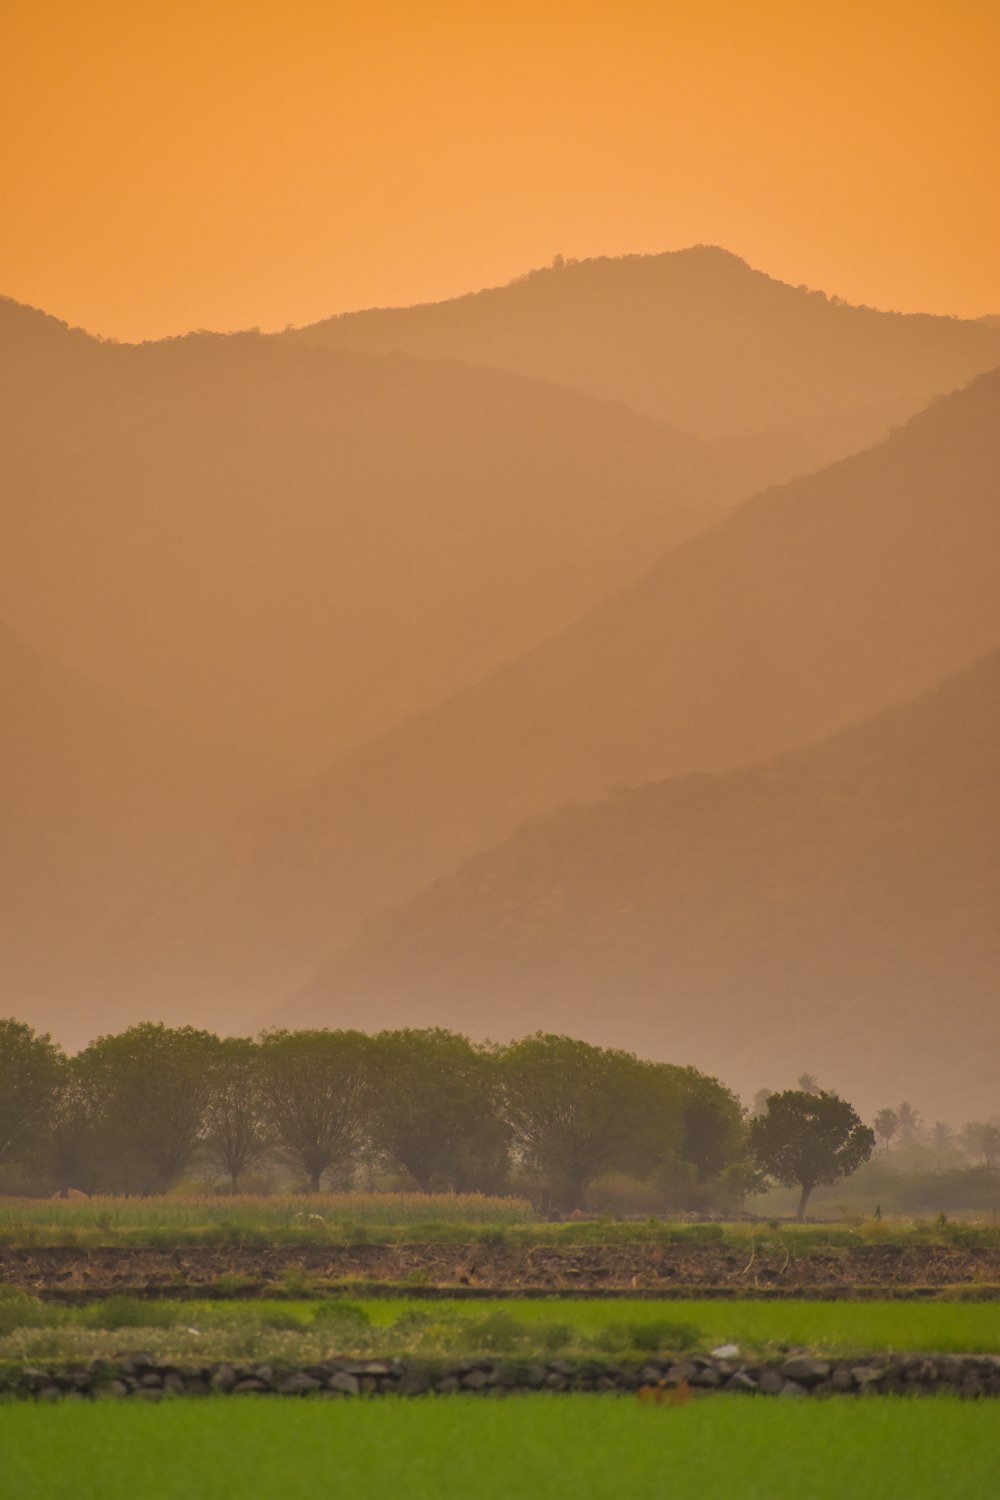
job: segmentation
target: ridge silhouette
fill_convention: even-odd
[[[456,358],[567,383],[680,426],[709,443],[738,471],[745,493],[808,471],[876,442],[930,401],[1000,363],[1000,346],[988,322],[879,311],[778,281],[718,246],[697,246],[674,252],[555,263],[502,286],[432,304],[346,313],[286,334],[286,339],[342,348]]]

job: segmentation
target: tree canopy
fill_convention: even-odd
[[[833,1093],[790,1090],[768,1097],[766,1113],[753,1118],[748,1125],[748,1142],[751,1158],[760,1169],[784,1185],[801,1187],[797,1216],[802,1218],[814,1187],[829,1185],[850,1174],[870,1158],[875,1145],[875,1132],[862,1123],[853,1106]]]

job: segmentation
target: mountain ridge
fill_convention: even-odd
[[[497,287],[405,308],[372,308],[341,314],[279,336],[290,341],[461,358],[475,364],[540,374],[626,403],[659,419],[670,419],[722,450],[741,471],[746,493],[808,471],[876,442],[933,398],[1000,364],[1000,340],[984,321],[880,311],[782,282],[719,246],[700,246],[673,252],[556,262]]]

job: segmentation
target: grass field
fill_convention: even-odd
[[[687,1245],[732,1244],[741,1247],[778,1247],[794,1255],[818,1248],[890,1244],[949,1244],[1000,1248],[1000,1226],[993,1222],[968,1222],[943,1219],[816,1224],[783,1221],[673,1222],[657,1219],[616,1223],[609,1215],[587,1222],[548,1223],[537,1218],[527,1200],[473,1194],[348,1193],[311,1196],[227,1197],[94,1198],[86,1201],[0,1198],[0,1245],[12,1247],[76,1246],[83,1248],[123,1246],[176,1247],[207,1244],[291,1245],[482,1240],[493,1243],[582,1245],[645,1242]]]
[[[139,1350],[158,1358],[267,1359],[299,1363],[339,1354],[439,1356],[465,1354],[619,1356],[711,1348],[734,1341],[746,1355],[776,1352],[783,1346],[805,1347],[832,1354],[923,1351],[928,1352],[1000,1353],[1000,1303],[964,1303],[701,1300],[656,1302],[544,1299],[413,1303],[400,1299],[230,1302],[186,1301],[158,1302],[119,1297],[77,1308],[63,1308],[8,1294],[0,1297],[0,1363],[83,1360]]]
[[[229,1400],[141,1405],[0,1406],[4,1493],[25,1500],[241,1500],[280,1495],[286,1500],[357,1496],[372,1500],[406,1495],[407,1500],[508,1500],[527,1495],[534,1500],[608,1500],[730,1495],[753,1500],[985,1500],[996,1493],[1000,1403],[959,1404],[955,1399],[800,1402],[707,1400],[672,1409],[644,1407],[631,1398],[537,1396],[494,1401],[453,1398],[348,1403]]]

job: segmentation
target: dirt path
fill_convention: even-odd
[[[286,1288],[290,1272],[319,1289],[330,1283],[407,1284],[414,1295],[432,1295],[435,1288],[461,1294],[528,1293],[790,1296],[910,1295],[964,1285],[1000,1292],[1000,1249],[967,1249],[939,1246],[879,1246],[815,1250],[794,1257],[780,1250],[752,1254],[745,1248],[640,1244],[622,1246],[532,1247],[433,1244],[373,1245],[346,1247],[198,1247],[169,1250],[134,1248],[79,1249],[73,1247],[0,1250],[0,1282],[40,1295],[73,1300],[115,1292],[167,1296],[234,1290],[218,1286],[219,1277],[241,1277],[246,1295]]]

